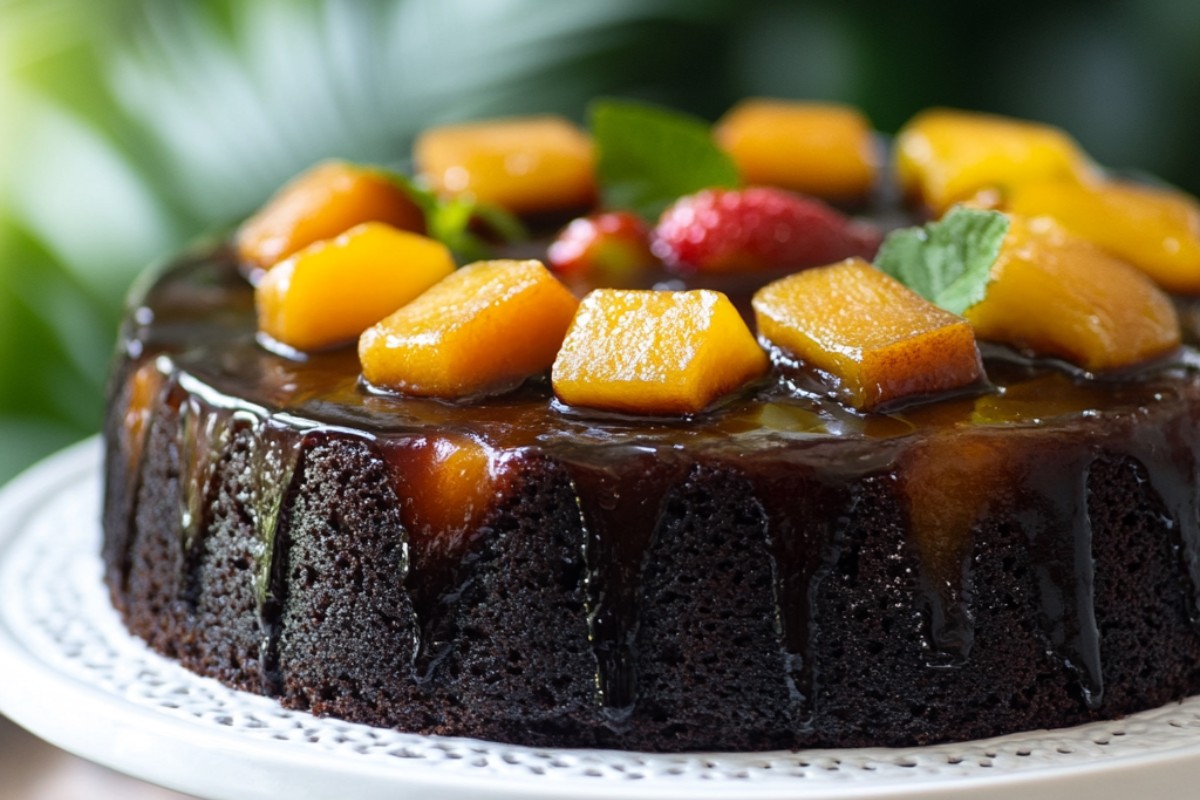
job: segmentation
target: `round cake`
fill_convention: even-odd
[[[1189,346],[1134,370],[1102,376],[999,346],[982,347],[987,383],[881,413],[861,413],[812,387],[813,373],[785,359],[700,414],[671,417],[600,412],[563,405],[544,375],[492,396],[455,401],[378,391],[364,383],[352,349],[293,355],[261,344],[247,267],[230,245],[217,245],[179,260],[139,288],[123,326],[108,410],[103,556],[112,599],[131,631],[190,670],[314,713],[425,734],[459,735],[531,745],[670,751],[909,745],[968,739],[1116,717],[1200,693],[1200,371]]]

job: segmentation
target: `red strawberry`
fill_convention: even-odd
[[[851,220],[817,200],[769,187],[753,187],[739,190],[711,189],[681,198],[663,212],[654,234],[652,250],[668,267],[683,272],[719,272],[792,267],[797,269],[831,263],[853,256],[872,258],[881,242],[881,233],[872,226]]]
[[[566,280],[573,282],[584,281],[595,287],[621,288],[635,284],[638,271],[653,263],[654,258],[649,249],[649,228],[639,217],[629,212],[620,211],[603,213],[575,219],[562,231],[548,249],[547,258],[551,269]]]

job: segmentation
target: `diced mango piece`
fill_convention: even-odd
[[[402,230],[425,232],[424,213],[402,189],[380,172],[340,161],[331,161],[320,164],[299,176],[280,190],[267,204],[241,226],[236,237],[237,250],[243,262],[266,270],[293,253],[315,242],[332,238],[360,224],[373,221],[382,222]]]
[[[419,171],[436,192],[448,195],[468,195],[519,214],[587,207],[594,202],[596,190],[593,172],[593,150],[590,138],[576,126],[558,116],[547,115],[478,122],[434,128],[423,133],[416,142],[414,155]]]
[[[941,309],[861,259],[851,259],[832,265],[800,272],[774,282],[757,291],[752,302],[760,336],[832,377],[845,400],[862,411],[905,397],[943,392],[968,385],[981,378],[982,366],[971,326],[963,319]]]
[[[503,389],[547,369],[553,362],[579,301],[538,261],[495,260],[479,262],[460,269],[364,333],[359,341],[359,354],[364,376],[370,384],[412,395],[457,398]]]
[[[956,202],[966,199],[982,189],[994,187],[1006,189],[1024,182],[1046,180],[1081,181],[1093,175],[1094,169],[1086,155],[1068,135],[1051,126],[984,114],[946,109],[931,109],[916,116],[901,129],[895,141],[895,167],[901,187],[907,197],[926,206],[939,215]]]
[[[1012,223],[993,268],[985,298],[965,312],[979,338],[1006,343],[1042,356],[1058,356],[1093,372],[1121,368],[1169,353],[1180,344],[1180,327],[1171,299],[1147,277],[1131,265],[1112,257],[1089,242],[1068,233],[1048,217],[1025,218],[1011,214]]]
[[[1093,242],[1111,254],[1135,265],[1168,291],[1192,294],[1200,293],[1200,202],[1181,192],[1119,182],[1100,182],[1092,184],[1059,181],[1015,185],[1008,193],[1006,207],[1013,212],[1028,216],[1049,215],[1070,232]]]
[[[852,107],[835,104],[759,99],[749,99],[737,104],[714,127],[714,139],[732,157],[747,184],[776,185],[793,191],[830,199],[858,199],[866,195],[874,181],[878,162],[871,126],[865,116]]]
[[[365,329],[412,300],[455,270],[452,253],[441,243],[419,234],[397,230],[382,223],[364,223],[331,240],[315,243],[290,257],[263,276],[255,290],[259,330],[279,342],[302,351],[315,350],[355,341]]]
[[[681,415],[699,413],[717,399],[763,374],[768,367],[768,359],[725,294],[708,290],[669,291],[597,289],[584,297],[551,373],[556,396],[565,404],[643,415]]]

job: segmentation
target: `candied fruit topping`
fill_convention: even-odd
[[[766,184],[833,200],[855,200],[866,196],[874,183],[878,160],[870,123],[862,113],[851,107],[837,104],[761,99],[750,99],[737,104],[714,127],[714,139],[730,154],[747,184]]]
[[[897,135],[894,155],[897,177],[906,196],[926,206],[939,215],[955,203],[969,198],[981,190],[992,188],[1005,189],[1024,182],[1046,180],[1064,180],[1077,181],[1089,178],[1095,172],[1087,156],[1069,136],[1052,126],[985,114],[946,109],[932,109],[919,114],[906,124]]]
[[[497,205],[517,214],[522,214],[588,207],[593,203],[596,194],[593,150],[590,138],[579,128],[562,118],[547,115],[450,125],[427,130],[416,141],[414,156],[419,172],[436,192],[447,195],[468,195],[479,201]]]
[[[1200,203],[1182,192],[1118,182],[1083,184],[1059,181],[1025,184],[1011,188],[1006,198],[1006,208],[1024,216],[1049,215],[1070,232],[1093,242],[1111,254],[1139,268],[1168,291],[1190,294],[1200,293]]]
[[[584,297],[552,369],[553,389],[560,401],[569,405],[643,415],[682,415],[699,413],[719,398],[762,375],[769,365],[766,357],[730,300],[721,293],[707,290],[669,291],[598,289]]]
[[[842,397],[859,410],[869,410],[903,398],[948,391],[971,384],[982,376],[982,366],[972,330],[966,320],[944,311],[861,259],[849,259],[841,263],[800,272],[774,282],[757,291],[752,301],[761,337],[833,378]]]
[[[405,304],[454,271],[454,259],[445,245],[421,235],[395,229],[381,223],[364,223],[331,240],[315,243],[293,255],[263,276],[255,290],[259,330],[276,341],[301,351],[315,350],[352,342],[366,329]]]
[[[1128,367],[1169,353],[1180,345],[1180,327],[1171,299],[1143,273],[1083,239],[1073,236],[1048,217],[1025,218],[1011,214],[1011,225],[992,270],[986,297],[965,312],[980,339],[1000,342],[1043,356],[1060,357],[1093,372]]]
[[[315,242],[332,238],[362,223],[381,222],[402,230],[425,232],[424,214],[402,188],[380,172],[340,161],[331,161],[317,165],[285,186],[261,209],[241,226],[236,237],[237,250],[243,262],[261,269],[268,269],[286,257]]]
[[[1200,203],[1183,193],[1107,180],[1070,136],[1048,125],[965,111],[932,108],[917,115],[896,136],[893,159],[901,189],[941,220],[883,238],[878,225],[848,217],[815,198],[864,201],[876,183],[878,147],[866,116],[850,106],[752,98],[733,107],[715,126],[674,113],[618,102],[597,104],[591,117],[596,138],[553,114],[434,127],[418,137],[414,152],[419,182],[340,162],[322,163],[289,184],[239,229],[236,246],[256,291],[261,339],[305,352],[357,341],[364,379],[373,387],[405,394],[457,399],[499,392],[551,368],[554,393],[567,405],[643,415],[694,415],[768,370],[767,344],[796,358],[832,384],[831,393],[864,412],[969,386],[983,378],[976,338],[999,342],[1038,356],[1061,358],[1092,372],[1118,370],[1169,354],[1182,340],[1176,309],[1163,290],[1200,296]],[[534,261],[481,261],[456,272],[450,250],[417,232],[428,229],[460,254],[483,249],[482,227],[511,242],[529,237],[515,213],[546,222],[586,213],[562,230],[546,254],[554,274]],[[725,295],[699,287],[726,287],[743,304],[754,287],[787,272],[796,273],[759,289],[752,302],[759,329],[756,340]],[[643,291],[650,286],[696,288],[691,292]],[[964,201],[1000,211],[956,210]]]
[[[363,375],[371,385],[411,395],[460,399],[510,387],[528,377],[545,371],[553,362],[579,301],[538,261],[493,260],[478,262],[456,271],[413,301],[363,333],[358,346]]]

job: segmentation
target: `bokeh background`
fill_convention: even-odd
[[[893,131],[918,109],[937,103],[1047,120],[1070,130],[1103,164],[1147,169],[1194,192],[1200,191],[1200,5],[1196,0],[941,1],[555,0],[0,0],[0,483],[34,459],[98,429],[109,353],[126,289],[137,272],[195,238],[228,227],[289,176],[318,159],[331,156],[402,164],[415,131],[432,123],[510,113],[554,111],[581,119],[587,101],[600,93],[656,100],[713,119],[744,95],[835,99],[860,105],[882,131]]]

